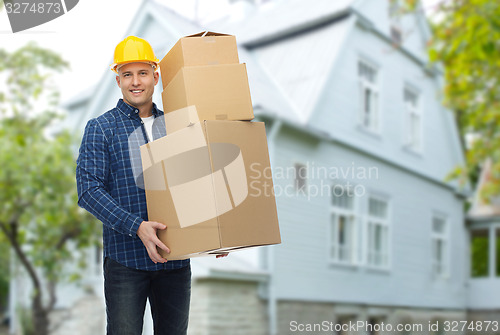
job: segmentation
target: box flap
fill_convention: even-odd
[[[172,48],[160,62],[162,84],[163,88],[167,87],[170,82],[182,67],[207,65],[228,64],[238,64],[239,62],[236,40],[234,35],[223,34],[211,32],[200,32],[200,33],[180,38]]]
[[[164,114],[167,135],[171,134],[179,130],[193,125],[196,123],[200,122],[196,108],[194,105],[186,107]]]
[[[186,36],[183,38],[196,37],[215,36],[233,36],[233,35],[221,33],[206,31],[205,31],[195,34]]]
[[[143,161],[143,171],[149,168],[153,165],[173,156],[201,147],[206,146],[206,139],[200,123],[196,123],[189,127],[183,129],[183,131],[178,131],[141,146],[141,157]]]

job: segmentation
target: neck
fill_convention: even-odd
[[[139,116],[142,118],[144,118],[152,116],[153,103],[152,100],[146,104],[144,104],[139,107],[133,105],[127,101],[128,100],[123,99],[128,105],[139,110]]]
[[[142,118],[150,117],[152,114],[152,112],[153,104],[151,100],[150,102],[137,108],[139,109],[139,116]]]
[[[145,110],[140,108],[139,111],[139,116],[142,118],[146,118],[152,116],[152,105],[151,108]]]

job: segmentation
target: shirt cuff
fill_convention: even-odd
[[[145,220],[140,217],[135,217],[132,222],[128,235],[131,237],[136,238],[138,238],[137,231],[142,222],[145,221]]]

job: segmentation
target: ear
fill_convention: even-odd
[[[154,85],[156,86],[158,82],[159,78],[159,73],[156,71],[154,71]]]
[[[115,78],[118,86],[119,87],[121,88],[120,83],[120,78],[118,74]]]

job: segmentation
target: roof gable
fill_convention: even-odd
[[[292,35],[323,23],[330,22],[334,19],[347,13],[354,0],[315,0],[313,6],[310,1],[298,0],[289,0],[285,1],[275,1],[272,6],[264,6],[255,11],[241,21],[231,21],[227,17],[221,20],[207,24],[207,26],[214,30],[223,31],[236,35],[240,44],[250,46],[279,38],[285,35]]]
[[[428,58],[426,50],[427,41],[431,38],[431,33],[430,28],[420,2],[417,5],[415,10],[407,13],[403,8],[397,9],[391,15],[391,4],[396,2],[389,0],[358,0],[354,7],[356,13],[372,25],[372,29],[385,36],[390,40],[391,38],[391,28],[394,28],[400,32],[402,39],[401,45],[396,45],[403,48],[422,61],[427,62]]]
[[[352,20],[345,18],[303,33],[286,38],[252,49],[252,52],[262,66],[272,77],[293,104],[293,108],[299,116],[301,122],[306,122],[313,111],[318,96],[322,91],[330,71],[342,48],[345,39],[352,25]]]

